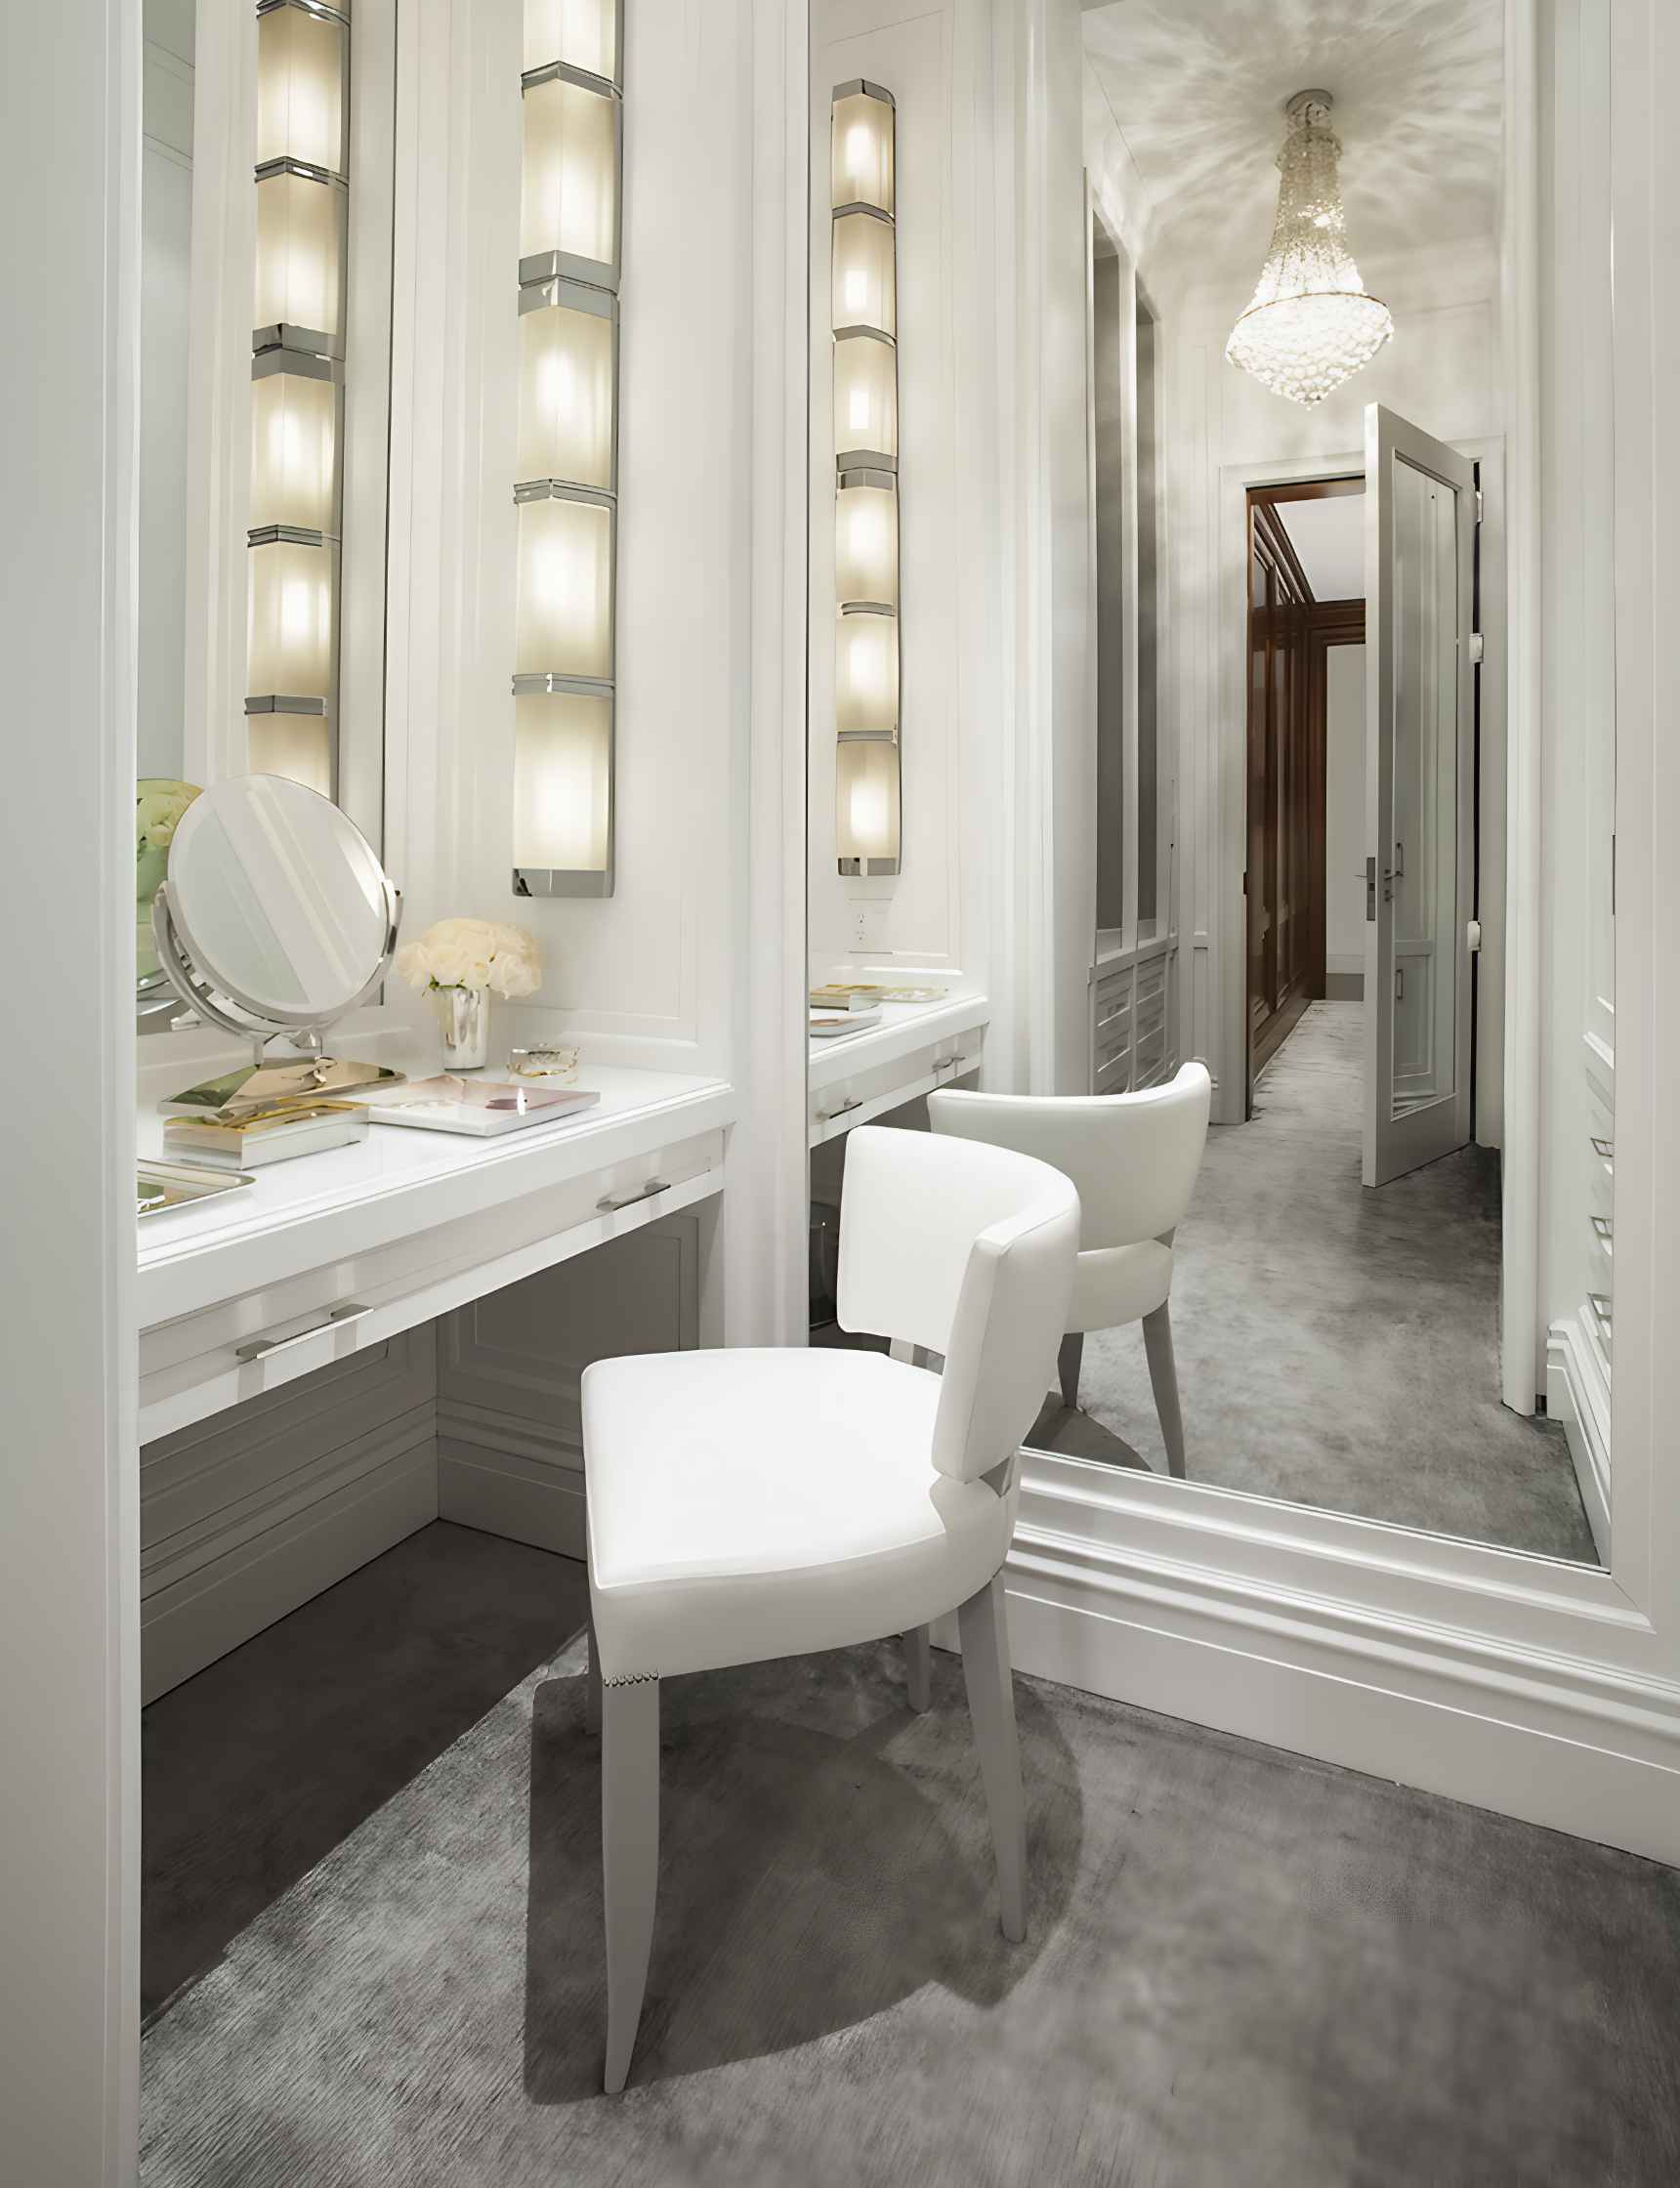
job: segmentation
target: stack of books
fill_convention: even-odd
[[[365,1137],[368,1125],[366,1109],[344,1102],[289,1103],[254,1108],[231,1108],[219,1114],[170,1116],[164,1126],[164,1154],[189,1162],[231,1171],[249,1171],[274,1161],[354,1143]]]

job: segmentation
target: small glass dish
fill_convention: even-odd
[[[509,1053],[507,1070],[513,1078],[554,1085],[571,1084],[576,1080],[580,1053],[574,1044],[542,1044],[526,1048],[512,1048]]]

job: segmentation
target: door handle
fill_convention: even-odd
[[[1376,861],[1373,854],[1365,860],[1365,875],[1366,896],[1365,917],[1367,922],[1376,920]]]
[[[596,1204],[598,1211],[606,1213],[618,1212],[669,1189],[669,1182],[655,1177],[648,1180],[641,1189],[618,1195],[609,1194],[599,1199]]]
[[[370,1305],[347,1302],[331,1308],[323,1320],[284,1337],[261,1337],[236,1346],[235,1357],[247,1363],[266,1359],[326,1331],[348,1324],[374,1311]]]

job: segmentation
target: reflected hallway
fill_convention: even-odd
[[[1597,1563],[1562,1426],[1514,1414],[1498,1401],[1499,1157],[1473,1146],[1371,1192],[1360,1183],[1363,1005],[1314,1001],[1259,1079],[1249,1124],[1212,1128],[1193,1208],[1176,1236],[1172,1321],[1191,1480],[1536,1553]],[[1087,1335],[1077,1414],[1048,1400],[1031,1441],[1058,1452],[1164,1471],[1164,1456],[1139,1331],[1129,1328]]]

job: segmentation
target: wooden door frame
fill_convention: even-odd
[[[1365,643],[1365,604],[1363,598],[1313,603],[1308,624],[1308,710],[1309,802],[1312,812],[1325,819],[1310,839],[1312,881],[1310,901],[1312,931],[1309,951],[1309,991],[1314,999],[1323,999],[1327,990],[1327,652],[1333,646]]]
[[[1245,587],[1245,716],[1246,741],[1244,832],[1243,1113],[1251,1115],[1254,1082],[1312,999],[1323,999],[1325,986],[1325,868],[1323,820],[1325,784],[1324,647],[1364,636],[1364,605],[1361,601],[1318,602],[1277,506],[1288,501],[1338,498],[1365,491],[1361,473],[1248,486],[1243,494],[1250,572]],[[1287,901],[1291,948],[1287,991],[1277,969],[1267,975],[1269,1012],[1257,1029],[1253,1014],[1250,936],[1255,881],[1250,863],[1255,830],[1253,628],[1252,560],[1259,542],[1305,608],[1298,657],[1292,645],[1284,700],[1291,764],[1280,780],[1282,753],[1269,754],[1267,782],[1274,795],[1286,786],[1293,816],[1287,829],[1275,828],[1269,813],[1262,823],[1275,915]],[[1270,938],[1274,948],[1282,941],[1281,916],[1275,916]],[[1269,644],[1266,687],[1269,708],[1275,692]]]

